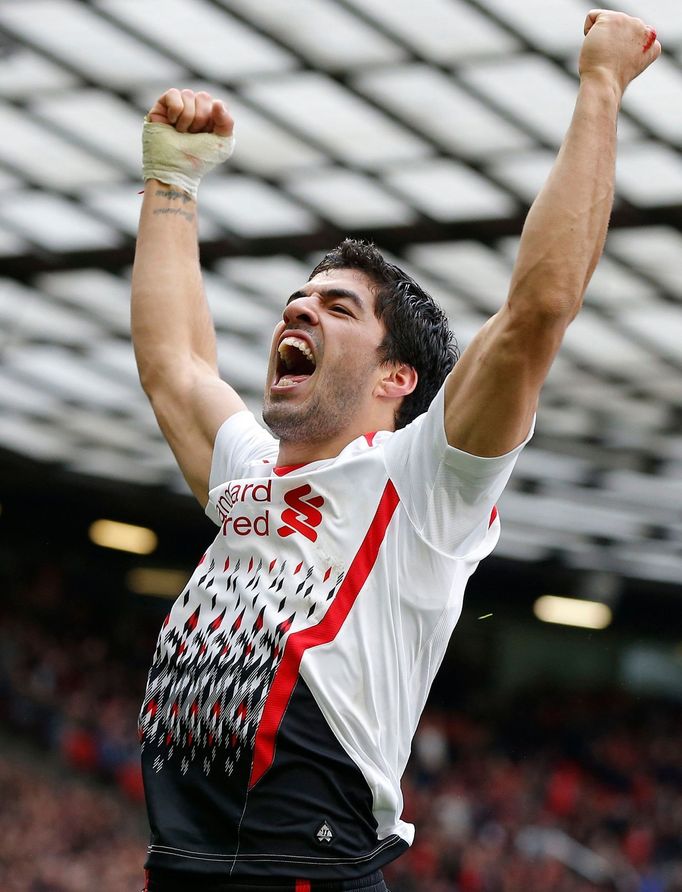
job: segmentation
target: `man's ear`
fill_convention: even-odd
[[[400,399],[412,393],[417,386],[418,374],[414,368],[406,364],[391,364],[384,367],[384,373],[375,387],[374,395],[381,398],[390,399]]]

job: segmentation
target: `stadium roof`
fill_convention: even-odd
[[[569,120],[576,90],[576,63],[586,6],[576,0],[514,4],[499,0],[197,0],[95,0],[4,0],[0,5],[0,327],[3,343],[0,373],[0,448],[81,475],[188,492],[138,386],[129,339],[128,304],[130,267],[140,201],[139,149],[141,116],[168,85],[207,90],[228,100],[238,125],[234,162],[202,186],[202,247],[207,291],[216,319],[222,373],[258,411],[269,338],[285,296],[299,286],[320,254],[347,234],[372,238],[431,291],[447,310],[462,347],[504,300],[524,214],[546,175]],[[526,561],[558,556],[571,567],[608,569],[628,576],[679,583],[682,578],[682,118],[682,12],[673,0],[621,4],[656,26],[666,53],[627,93],[620,128],[618,195],[607,250],[544,390],[535,439],[523,455],[501,506],[507,524],[497,554]]]

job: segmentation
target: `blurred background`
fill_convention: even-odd
[[[201,187],[201,240],[207,294],[215,316],[222,372],[258,414],[270,334],[287,296],[304,282],[319,256],[346,236],[369,237],[432,292],[447,312],[462,348],[504,299],[525,213],[548,171],[571,115],[585,6],[576,0],[418,0],[0,0],[0,822],[0,888],[5,892],[103,892],[141,889],[146,838],[135,726],[158,625],[214,533],[177,470],[137,383],[129,335],[129,277],[140,198],[140,126],[145,109],[169,86],[205,89],[228,100],[236,121],[237,149],[230,165]],[[665,54],[626,94],[619,130],[618,192],[606,252],[544,390],[536,431],[499,506],[504,530],[499,546],[477,573],[417,736],[405,784],[406,816],[418,823],[415,847],[387,871],[391,892],[681,892],[682,869],[682,11],[675,0],[631,1],[618,6],[656,26]]]

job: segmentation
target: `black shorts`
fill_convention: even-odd
[[[274,879],[264,882],[245,883],[222,878],[215,878],[162,870],[154,869],[148,871],[145,886],[143,892],[389,892],[385,884],[381,870],[357,879],[340,881],[321,881],[301,879],[293,880],[289,879],[278,881]]]

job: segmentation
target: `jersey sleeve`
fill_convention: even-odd
[[[212,497],[213,492],[225,482],[249,476],[249,468],[257,461],[271,461],[274,465],[278,450],[278,441],[262,427],[249,410],[242,410],[230,416],[219,428],[214,444],[209,481],[209,499],[204,512],[216,523],[220,523]]]
[[[446,439],[444,417],[444,385],[427,411],[406,427],[392,434],[385,444],[385,459],[387,470],[411,522],[423,539],[439,551],[458,558],[471,555],[486,539],[490,525],[496,514],[493,509],[510,476],[520,452],[533,435],[533,425],[525,441],[508,453],[494,457],[481,457],[470,454],[449,445]]]

